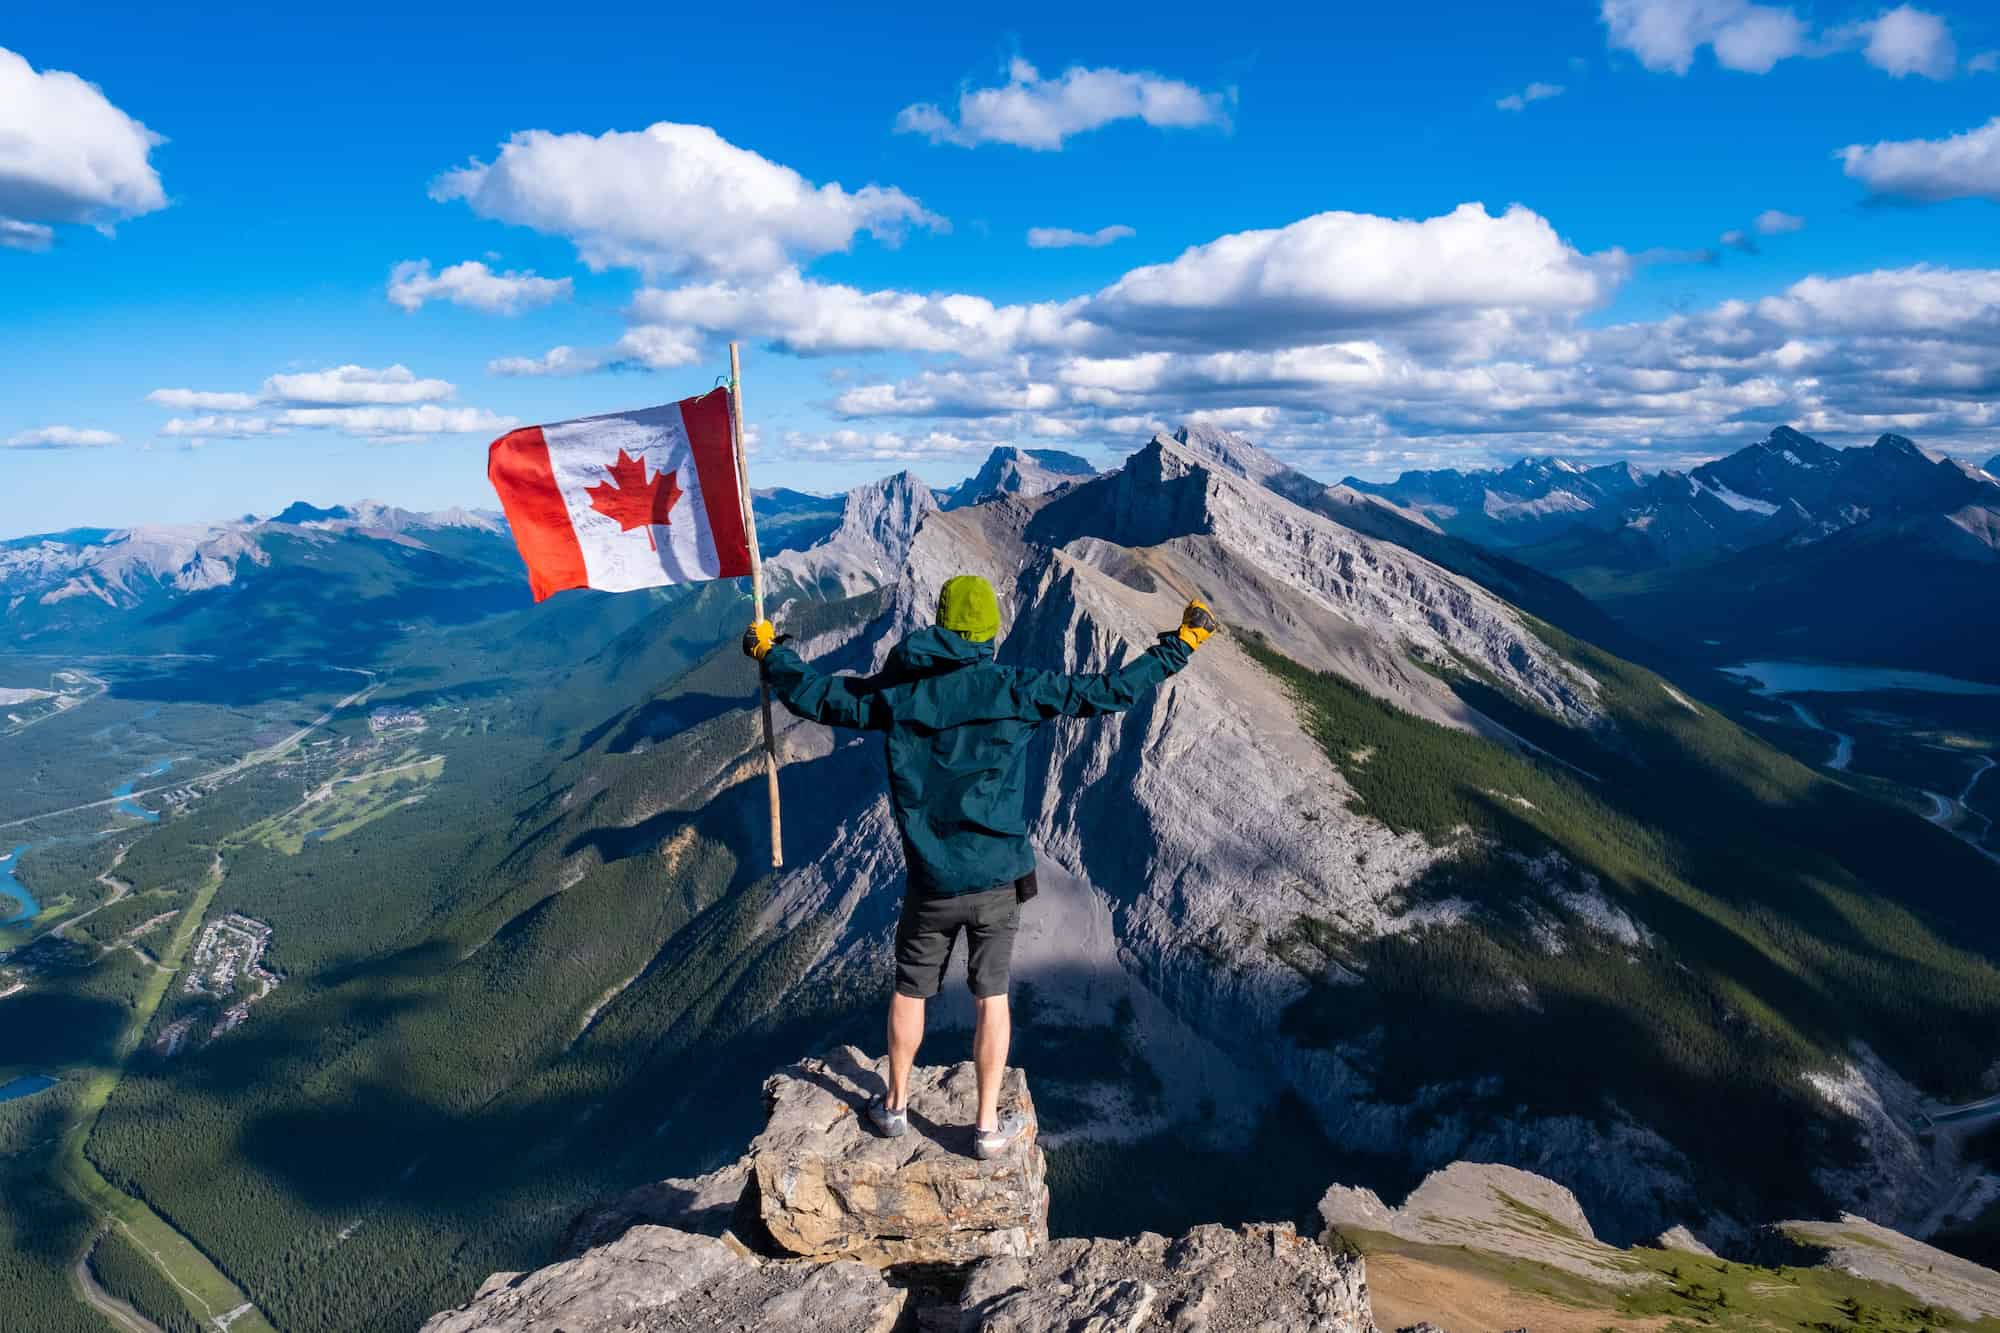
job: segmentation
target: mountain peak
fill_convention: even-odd
[[[1923,449],[1910,439],[1899,434],[1885,433],[1878,438],[1871,448],[1882,453],[1900,455],[1923,460],[1927,462],[1936,461],[1929,452]]]
[[[1218,466],[1236,475],[1255,481],[1261,481],[1292,469],[1246,438],[1229,431],[1203,423],[1186,423],[1170,435],[1155,435],[1153,443],[1175,449],[1205,465]]]
[[[1074,481],[1094,476],[1098,470],[1086,460],[1076,455],[1054,449],[1027,449],[1016,446],[998,446],[993,449],[978,472],[954,489],[945,508],[963,508],[1007,494],[1030,496],[1042,494]]]
[[[300,524],[308,522],[351,518],[353,513],[345,506],[319,507],[303,500],[296,500],[281,511],[271,517],[270,522],[288,524]]]

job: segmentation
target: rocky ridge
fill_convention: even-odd
[[[1295,1095],[1357,1150],[1412,1155],[1427,1166],[1470,1155],[1528,1153],[1596,1198],[1632,1207],[1634,1228],[1660,1230],[1686,1164],[1645,1127],[1578,1117],[1438,1118],[1373,1099],[1368,1051],[1308,1048],[1281,1035],[1282,1015],[1310,984],[1275,946],[1303,916],[1363,939],[1454,921],[1452,904],[1412,909],[1403,892],[1453,850],[1347,810],[1346,783],[1301,724],[1289,692],[1232,640],[1221,635],[1189,670],[1121,717],[1051,725],[1033,761],[1028,814],[1045,881],[1016,953],[1016,976],[1034,987],[1043,1022],[1105,1028],[1123,1010],[1162,1087],[1158,1103],[1139,1108],[1112,1082],[1086,1093],[1107,1116],[1064,1124],[1066,1134],[1126,1138],[1204,1116],[1218,1143],[1242,1142],[1281,1091]],[[1595,683],[1551,652],[1508,604],[1472,582],[1398,545],[1357,532],[1274,491],[1291,469],[1228,432],[1195,428],[1154,438],[1119,471],[1044,497],[1014,497],[923,515],[867,623],[807,637],[794,646],[836,669],[875,670],[901,635],[928,621],[942,580],[963,571],[986,573],[1002,596],[1001,659],[1083,672],[1118,664],[1175,619],[1189,594],[1206,594],[1233,629],[1253,629],[1293,660],[1337,672],[1404,710],[1453,726],[1499,733],[1406,654],[1470,662],[1581,727],[1602,725]],[[869,750],[780,714],[787,765],[827,765],[786,818],[817,855],[786,868],[761,921],[777,929],[812,922],[828,931],[807,981],[837,987],[872,984],[887,967],[901,852]],[[939,1022],[966,1022],[955,987],[947,987]],[[1094,836],[1105,828],[1147,830],[1143,840]],[[850,588],[867,582],[859,567],[844,576]]]
[[[1916,515],[1961,515],[1965,509],[1991,511],[2000,500],[1993,472],[1928,452],[1901,434],[1884,434],[1871,445],[1838,450],[1785,425],[1758,442],[1692,469],[1643,474],[1627,462],[1587,468],[1562,459],[1525,459],[1505,469],[1406,472],[1392,483],[1373,483],[1350,477],[1344,485],[1420,512],[1449,532],[1506,549],[1559,540],[1572,531],[1623,546],[1627,560],[1643,556],[1660,563],[1677,563],[1772,543],[1807,544],[1871,522],[1896,522]],[[1960,527],[1978,529],[1980,523],[1958,518]]]
[[[1086,460],[1063,451],[1002,446],[994,449],[977,473],[952,490],[946,508],[963,508],[1009,494],[1028,496],[1039,495],[1096,475],[1096,469]]]
[[[784,1068],[766,1082],[768,1122],[741,1160],[701,1178],[648,1185],[579,1217],[557,1262],[529,1273],[494,1273],[462,1307],[433,1316],[422,1333],[595,1333],[738,1329],[794,1333],[1375,1333],[1378,1308],[1413,1327],[1499,1328],[1527,1316],[1562,1328],[1624,1326],[1632,1310],[1664,1311],[1730,1327],[1768,1327],[1800,1292],[1815,1309],[1839,1293],[1885,1309],[1927,1309],[1926,1324],[2000,1316],[2000,1275],[1858,1218],[1778,1224],[1723,1258],[1677,1228],[1650,1246],[1623,1250],[1599,1240],[1575,1194],[1542,1176],[1507,1166],[1459,1161],[1429,1176],[1397,1207],[1367,1189],[1332,1185],[1321,1199],[1317,1233],[1302,1236],[1290,1221],[1200,1225],[1175,1238],[1149,1232],[1118,1239],[1048,1236],[1041,1148],[1035,1130],[998,1162],[976,1162],[967,1151],[971,1066],[918,1068],[912,1084],[912,1132],[890,1141],[861,1126],[861,1109],[881,1086],[881,1067],[851,1046]],[[1024,1074],[1009,1069],[1002,1103],[1035,1117]],[[1731,1281],[1737,1302],[1717,1306],[1715,1281]]]
[[[772,1333],[884,1333],[894,1329],[1051,1333],[1073,1329],[1231,1332],[1274,1328],[1329,1333],[1375,1333],[1362,1261],[1298,1236],[1290,1224],[1199,1227],[1177,1240],[1150,1234],[1127,1240],[1048,1240],[1044,1155],[1036,1141],[1034,1109],[1022,1071],[1007,1070],[1001,1105],[1027,1115],[1031,1130],[1001,1158],[982,1163],[969,1155],[973,1076],[971,1065],[918,1068],[911,1084],[911,1133],[885,1140],[863,1126],[860,1111],[883,1084],[878,1066],[851,1047],[780,1070],[766,1083],[768,1121],[742,1161],[698,1180],[661,1182],[589,1211],[572,1227],[565,1258],[532,1273],[494,1273],[463,1306],[428,1320],[423,1333],[609,1333],[613,1330],[754,1329]]]

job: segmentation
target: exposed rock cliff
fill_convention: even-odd
[[[1038,495],[1095,475],[1097,470],[1083,458],[1065,452],[1003,446],[993,450],[979,471],[952,492],[947,508],[961,508],[1010,494],[1028,496]]]
[[[700,1180],[660,1182],[588,1212],[571,1228],[568,1257],[535,1272],[493,1274],[464,1307],[431,1318],[423,1333],[610,1333],[614,1330],[754,1329],[764,1333],[888,1333],[892,1329],[1049,1333],[1077,1329],[1224,1333],[1270,1327],[1314,1333],[1375,1333],[1362,1261],[1299,1237],[1290,1224],[1197,1228],[1178,1240],[1147,1234],[1131,1240],[1048,1240],[1045,1170],[1025,1077],[1007,1070],[1001,1105],[1029,1116],[1031,1130],[1003,1157],[982,1163],[969,1155],[974,1077],[971,1065],[917,1069],[911,1086],[911,1133],[887,1140],[867,1129],[859,1113],[883,1085],[878,1067],[852,1047],[784,1069],[766,1083],[769,1121],[742,1161]]]

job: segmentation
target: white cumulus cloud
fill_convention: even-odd
[[[47,450],[112,446],[120,443],[120,437],[112,432],[96,429],[80,428],[64,425],[58,425],[22,431],[6,439],[4,448]]]
[[[236,392],[218,392],[200,391],[184,388],[163,388],[150,391],[146,399],[162,406],[177,410],[240,411],[255,407],[260,400],[256,395]]]
[[[449,381],[420,377],[402,364],[377,369],[350,364],[310,372],[283,372],[267,377],[259,394],[174,388],[154,390],[147,398],[163,407],[205,413],[199,416],[170,418],[159,433],[200,443],[210,439],[242,439],[289,434],[293,430],[329,430],[371,440],[413,439],[438,434],[500,433],[516,424],[516,419],[474,407],[446,404],[456,391]]]
[[[1057,227],[1042,227],[1030,228],[1027,233],[1027,243],[1032,249],[1081,247],[1099,248],[1136,235],[1135,229],[1127,225],[1113,224],[1089,232]]]
[[[1947,78],[1953,73],[1957,58],[1956,45],[1944,20],[1936,15],[1904,4],[1861,26],[1867,37],[1863,53],[1869,63],[1898,78],[1913,74],[1933,79]]]
[[[1464,203],[1448,214],[1417,221],[1346,212],[1321,213],[1281,228],[1236,233],[1190,249],[1169,263],[1134,269],[1095,297],[1082,313],[1094,322],[1155,335],[1228,336],[1247,339],[1296,337],[1301,331],[1324,331],[1488,309],[1575,311],[1607,299],[1623,275],[1623,257],[1592,258],[1577,252],[1539,214],[1516,204],[1494,217],[1479,203]]]
[[[1563,86],[1542,82],[1533,82],[1520,92],[1500,98],[1495,104],[1498,109],[1521,112],[1530,103],[1559,97],[1567,90]]]
[[[277,374],[265,379],[263,398],[270,402],[300,405],[408,404],[430,402],[452,396],[455,387],[444,380],[420,378],[401,364],[379,369],[350,364],[320,371]]]
[[[1761,213],[1754,220],[1753,225],[1758,233],[1764,235],[1775,235],[1792,233],[1802,230],[1807,223],[1803,217],[1771,208]]]
[[[631,312],[641,322],[672,328],[712,332],[735,331],[772,340],[799,354],[897,350],[981,356],[1002,355],[1015,346],[1057,343],[1088,335],[1076,325],[1068,307],[1052,304],[1000,305],[981,297],[956,293],[928,294],[897,290],[865,290],[848,285],[822,282],[793,270],[748,283],[722,281],[640,291]]]
[[[601,367],[599,360],[590,354],[569,346],[555,346],[540,357],[513,356],[493,359],[487,363],[488,374],[506,377],[565,376],[589,373]]]
[[[0,243],[16,249],[46,250],[53,238],[49,224],[87,224],[108,230],[114,223],[164,208],[168,203],[159,177],[150,160],[151,149],[166,141],[110,102],[99,88],[73,73],[55,70],[36,71],[23,56],[0,46],[0,224]]]
[[[1758,4],[1745,0],[1603,0],[1600,11],[1612,47],[1632,52],[1648,70],[1687,74],[1700,47],[1710,46],[1718,63],[1734,71],[1767,73],[1778,61],[1801,53],[1806,47],[1807,27],[1790,8]]]
[[[277,424],[312,429],[327,429],[362,437],[385,438],[417,437],[438,434],[501,434],[518,424],[518,418],[499,415],[483,409],[425,404],[417,406],[320,407],[284,409],[275,416]]]
[[[1012,441],[1004,437],[970,438],[946,431],[910,433],[843,428],[821,433],[788,432],[785,438],[786,450],[792,454],[830,462],[918,462],[937,457],[977,456]]]
[[[162,427],[160,433],[165,436],[202,441],[210,439],[246,439],[286,433],[283,427],[265,417],[211,414],[190,418],[172,417]]]
[[[918,103],[902,109],[895,121],[896,132],[923,134],[933,142],[970,147],[985,143],[1000,143],[1037,150],[1059,150],[1068,138],[1122,120],[1135,119],[1157,128],[1228,127],[1230,96],[1152,73],[1074,66],[1055,78],[1046,78],[1024,58],[1009,62],[1007,83],[998,87],[966,88],[959,94],[955,118],[935,103]]]
[[[513,134],[490,164],[477,161],[439,176],[430,191],[437,200],[462,199],[480,216],[571,238],[590,267],[631,266],[653,273],[752,274],[781,270],[796,261],[848,249],[861,230],[893,244],[908,226],[943,228],[946,223],[900,189],[870,184],[851,191],[836,183],[816,185],[797,171],[730,143],[706,126],[662,122],[640,131],[595,135],[528,130]]]
[[[2000,116],[1980,127],[1939,140],[1882,141],[1872,145],[1850,145],[1838,151],[1847,175],[1862,182],[1873,194],[1933,202],[1962,198],[1983,198],[2000,202]]]
[[[431,300],[443,300],[489,313],[513,315],[525,309],[570,298],[574,289],[572,278],[550,279],[527,272],[494,272],[482,261],[464,261],[433,274],[428,259],[401,262],[393,268],[387,288],[388,301],[412,313]]]

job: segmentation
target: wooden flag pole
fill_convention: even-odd
[[[744,446],[739,344],[733,341],[729,344],[733,434],[742,510],[750,557],[754,614],[756,621],[765,620],[763,576]],[[778,765],[770,688],[760,669],[761,706],[770,825],[771,865],[775,870],[783,867]]]

